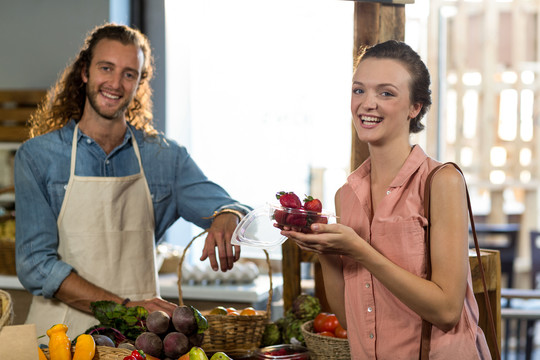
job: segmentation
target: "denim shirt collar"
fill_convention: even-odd
[[[139,148],[143,147],[144,141],[144,136],[143,132],[138,130],[128,122],[127,123],[128,128],[132,131],[126,131],[123,142],[116,148],[112,151],[110,155],[117,151],[117,149],[123,148],[126,144],[130,143],[131,138],[133,134]],[[61,128],[62,140],[71,146],[72,145],[73,133],[78,122],[77,120],[71,119],[65,126]],[[83,137],[90,137],[86,135],[81,132],[79,132],[77,136],[78,143]]]

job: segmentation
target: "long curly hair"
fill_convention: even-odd
[[[83,69],[88,69],[93,57],[95,47],[100,40],[107,39],[120,41],[124,45],[133,44],[142,50],[144,57],[144,63],[142,67],[141,77],[135,97],[126,111],[126,118],[129,123],[149,135],[154,135],[158,134],[153,125],[153,114],[152,89],[150,85],[154,70],[154,61],[149,42],[146,36],[137,30],[123,25],[107,24],[94,28],[88,35],[80,52],[75,60],[65,68],[55,85],[48,91],[47,95],[29,119],[30,137],[34,137],[61,128],[71,119],[80,120],[82,115],[86,99],[86,85],[83,81],[82,76]]]
[[[431,83],[430,74],[425,64],[417,52],[416,52],[406,43],[395,40],[391,40],[371,46],[367,46],[361,47],[355,61],[355,71],[361,61],[368,58],[381,58],[397,60],[403,64],[407,68],[412,80],[410,86],[410,100],[414,103],[422,103],[422,108],[417,116],[410,121],[409,132],[414,133],[421,132],[425,127],[421,122],[422,119],[432,105],[431,92],[429,88]]]

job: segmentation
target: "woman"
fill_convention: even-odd
[[[359,58],[352,82],[351,109],[358,138],[368,144],[370,157],[349,176],[347,183],[336,192],[335,201],[339,224],[312,224],[313,234],[302,234],[286,227],[281,233],[294,240],[302,249],[319,253],[329,305],[341,323],[347,327],[352,357],[356,359],[418,359],[423,318],[433,324],[430,359],[491,359],[483,331],[478,326],[478,308],[473,294],[468,259],[468,214],[464,179],[453,166],[442,167],[433,178],[431,193],[431,247],[432,279],[426,281],[424,231],[428,219],[424,218],[423,193],[427,176],[439,163],[427,156],[419,146],[410,144],[409,135],[420,131],[424,128],[420,121],[431,104],[429,72],[417,53],[401,41],[390,41],[365,49]]]

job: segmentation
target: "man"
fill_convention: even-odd
[[[176,305],[159,298],[155,260],[155,242],[161,238],[167,228],[180,217],[209,229],[201,260],[208,258],[215,271],[219,268],[214,248],[218,248],[221,270],[226,272],[240,256],[240,248],[230,244],[231,236],[239,220],[249,209],[230,198],[226,191],[206,178],[184,148],[158,134],[152,126],[151,91],[149,84],[153,71],[153,60],[148,40],[138,31],[125,26],[109,24],[97,28],[91,33],[76,60],[68,67],[31,120],[31,139],[24,143],[17,152],[15,161],[17,272],[21,282],[34,296],[26,323],[36,323],[39,336],[56,323],[67,324],[73,338],[97,322],[90,312],[90,303],[99,300],[109,300],[129,306],[143,305],[148,311],[163,310],[170,314]]]

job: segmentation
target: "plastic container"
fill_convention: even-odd
[[[309,351],[306,347],[298,345],[288,344],[283,344],[281,345],[277,345],[265,347],[257,350],[255,354],[255,359],[260,360],[305,360],[310,359]]]
[[[295,228],[296,230],[308,233],[311,232],[310,227],[314,222],[329,223],[334,223],[336,219],[335,215],[324,211],[320,213],[298,209],[293,209],[271,204],[266,205],[256,208],[246,215],[238,225],[235,230],[232,237],[232,244],[263,248],[269,249],[280,245],[288,239],[280,234],[281,230],[277,225],[281,227],[288,226]]]
[[[280,234],[281,230],[273,225],[274,221],[271,220],[269,216],[269,205],[265,205],[257,208],[248,213],[237,226],[232,237],[231,243],[235,245],[248,246],[269,249],[280,245],[288,239]]]
[[[330,223],[334,223],[336,218],[335,215],[323,210],[322,212],[318,212],[308,211],[300,208],[300,209],[289,208],[277,205],[269,205],[269,218],[280,226],[288,226],[309,234],[311,231],[310,227],[314,223],[322,223],[326,224]]]

